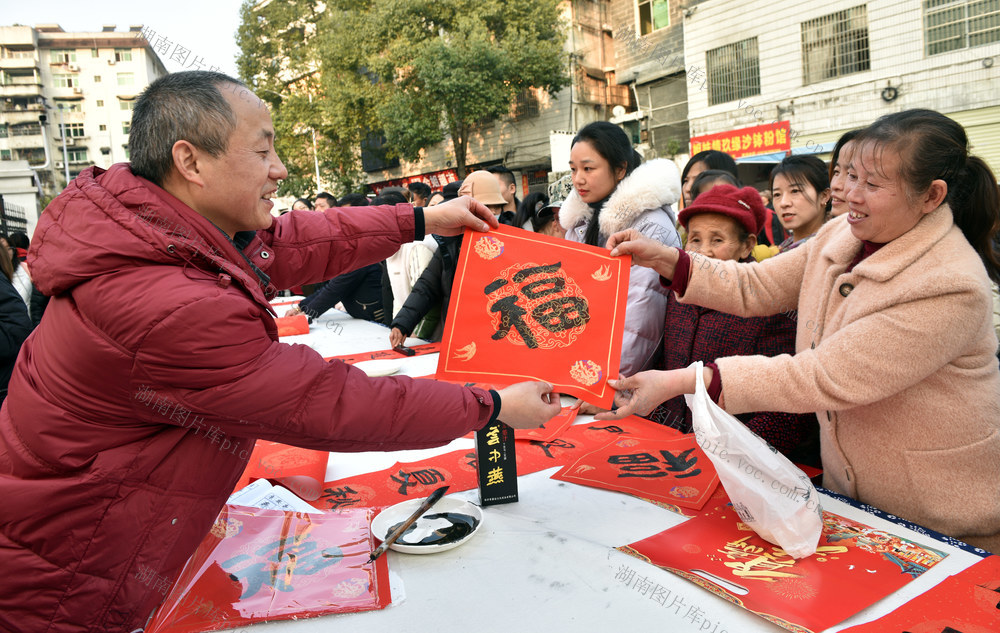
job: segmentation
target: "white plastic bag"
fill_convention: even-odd
[[[797,467],[739,421],[712,401],[704,383],[702,362],[691,365],[696,368],[697,380],[696,394],[684,395],[693,415],[693,427],[697,442],[716,467],[720,480],[741,520],[753,529],[759,536],[781,548],[796,559],[807,557],[815,553],[823,525],[818,494],[808,477]]]

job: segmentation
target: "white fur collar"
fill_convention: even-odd
[[[654,159],[640,165],[631,174],[621,181],[604,206],[600,215],[600,232],[604,235],[609,235],[630,227],[643,212],[669,205],[673,205],[680,199],[681,191],[680,173],[674,162],[669,159]],[[567,230],[591,219],[593,212],[589,205],[582,201],[574,188],[561,206],[559,213],[559,222]]]

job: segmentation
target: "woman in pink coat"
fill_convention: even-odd
[[[993,552],[1000,552],[1000,375],[996,360],[997,338],[990,319],[990,279],[1000,280],[1000,261],[992,243],[1000,224],[1000,197],[994,175],[983,161],[969,155],[964,128],[941,114],[923,109],[885,115],[859,134],[848,170],[848,213],[828,223],[805,245],[779,257],[747,264],[690,256],[627,231],[609,238],[613,254],[632,254],[634,263],[651,267],[669,282],[681,301],[744,316],[764,316],[797,307],[796,355],[725,357],[705,368],[705,380],[723,408],[731,413],[771,410],[818,413],[825,487]],[[615,383],[615,388],[634,390],[628,403],[601,419],[648,412],[657,402],[695,390],[695,373],[691,367],[667,372],[644,372]]]

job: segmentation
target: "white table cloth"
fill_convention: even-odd
[[[687,520],[682,516],[627,495],[549,479],[557,468],[519,477],[519,503],[484,507],[484,524],[473,538],[456,549],[432,555],[387,554],[390,570],[401,576],[406,598],[380,611],[253,625],[253,633],[299,633],[339,631],[448,633],[601,631],[606,630],[719,633],[782,632],[781,628],[677,576],[613,549],[652,535]],[[827,632],[876,619],[953,574],[978,561],[980,557],[878,517],[832,497],[823,496],[823,508],[948,553],[948,557],[913,582]],[[285,338],[284,342],[309,345],[326,357],[389,348],[387,327],[354,319],[332,310],[312,324],[310,334]],[[473,447],[472,440],[460,439],[438,449],[389,453],[331,453],[326,481],[386,468],[398,461],[414,461],[453,450]],[[405,359],[400,373],[420,377],[435,372],[437,353]],[[478,503],[477,490],[452,494]],[[591,421],[591,416],[579,416],[578,423]],[[424,342],[411,338],[408,345]]]

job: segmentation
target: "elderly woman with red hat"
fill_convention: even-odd
[[[759,317],[741,317],[689,304],[682,305],[671,292],[668,300],[664,333],[664,354],[661,369],[671,370],[686,367],[695,361],[712,362],[719,357],[753,355],[774,356],[794,353],[796,322],[794,313]],[[722,183],[702,193],[679,214],[679,221],[687,231],[686,251],[721,260],[753,261],[751,254],[766,216],[759,193],[749,186],[741,189]],[[800,463],[818,464],[818,425],[815,414],[797,414],[778,412],[755,412],[735,416],[779,451]],[[687,433],[692,431],[691,413],[681,395],[661,404],[647,416],[651,419]]]

